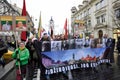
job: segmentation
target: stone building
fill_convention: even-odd
[[[78,4],[78,8],[74,6],[71,9],[71,23],[73,34],[76,34],[76,32],[80,34],[83,34],[83,37],[86,37],[90,35],[88,34],[94,34],[95,38],[99,38],[103,36],[104,34],[108,34],[109,37],[116,38],[120,35],[120,29],[119,31],[120,25],[119,26],[120,22],[119,24],[120,14],[120,0],[83,0],[83,3],[79,5]],[[78,20],[79,25],[77,27],[75,26],[76,24],[76,20]],[[83,24],[82,26],[81,28],[81,24]],[[76,27],[78,29],[75,29]]]

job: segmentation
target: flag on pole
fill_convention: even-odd
[[[40,15],[38,28],[38,39],[40,39],[42,34],[41,31],[42,33],[42,24],[41,17],[41,13],[40,11]]]
[[[22,12],[22,16],[26,16],[27,14],[26,9],[26,5],[25,0],[23,0],[23,7]],[[26,41],[27,37],[27,32],[26,31],[22,31],[21,34],[21,39],[22,41]],[[25,27],[26,27],[26,26],[25,25]]]
[[[65,30],[64,37],[66,39],[68,39],[68,35],[67,24],[67,17],[64,25],[64,32]]]
[[[26,14],[26,4],[25,0],[23,0],[23,7],[22,12],[22,16],[26,16],[27,12]]]

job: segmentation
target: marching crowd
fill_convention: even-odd
[[[13,47],[14,53],[12,54],[12,58],[16,60],[16,64],[15,62],[16,67],[17,71],[16,69],[17,75],[17,80],[21,80],[22,77],[22,79],[24,78],[27,71],[28,65],[35,66],[36,66],[41,69],[42,74],[41,72],[41,77],[45,78],[45,68],[43,64],[42,63],[42,58],[41,53],[43,50],[42,51],[43,47],[45,52],[46,51],[50,51],[51,50],[51,46],[49,42],[52,41],[51,40],[49,36],[48,37],[47,33],[44,33],[42,38],[39,40],[36,38],[30,38],[25,42],[21,41],[23,42],[17,42],[14,40],[11,41],[11,37],[9,36],[6,37],[7,40],[5,41],[3,41],[1,35],[0,38],[0,58],[1,58],[0,62],[3,66],[4,68],[5,64],[2,60],[2,57],[7,51],[10,47]],[[89,34],[91,35],[87,38],[83,39],[81,39],[81,44],[79,45],[82,45],[84,47],[94,48],[107,47],[109,48],[110,55],[107,55],[107,57],[111,58],[114,50],[115,44],[115,39],[109,38],[107,34],[104,34],[103,37],[99,38],[94,38],[94,35],[93,34]],[[59,35],[61,36],[55,36],[53,40],[52,38],[53,41],[65,40],[64,37],[64,35]],[[119,53],[120,53],[120,37],[118,37],[117,46],[116,46]],[[79,37],[74,37],[72,38],[76,40],[79,39],[81,38]],[[45,41],[46,41],[49,43],[45,43],[44,47],[42,45],[44,42]],[[68,42],[68,46],[65,46],[69,48],[69,44]],[[12,39],[14,39],[14,36],[12,36]],[[75,45],[74,43],[73,47]],[[43,78],[42,80],[44,80]],[[112,62],[112,59],[111,60]]]

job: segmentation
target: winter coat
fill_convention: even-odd
[[[3,55],[3,54],[8,52],[8,48],[4,41],[0,39],[0,59]]]
[[[19,61],[21,66],[24,65],[28,64],[29,58],[29,50],[26,48],[25,48],[22,50],[21,51],[19,47],[18,49],[16,49],[12,55],[12,58],[17,59],[21,60],[20,61],[16,60],[16,66],[20,65],[19,64]],[[17,54],[17,52],[18,52],[18,53]]]

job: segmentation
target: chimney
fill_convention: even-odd
[[[13,6],[16,7],[17,7],[16,3],[15,2]]]
[[[82,5],[78,5],[79,10],[84,6]]]
[[[71,11],[73,14],[77,12],[77,10],[75,6],[73,6],[71,10]]]
[[[88,0],[83,0],[83,5],[84,5],[88,4]]]

